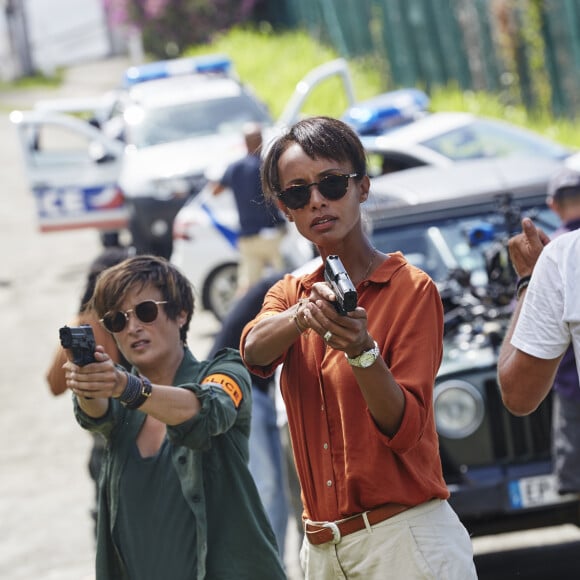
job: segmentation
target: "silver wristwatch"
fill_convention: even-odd
[[[345,352],[345,357],[350,365],[355,367],[364,368],[370,367],[377,359],[380,355],[380,351],[378,345],[376,341],[374,341],[374,345],[371,349],[364,351],[359,355],[350,359]]]

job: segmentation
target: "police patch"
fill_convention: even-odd
[[[236,408],[238,408],[242,401],[242,391],[238,384],[229,376],[224,374],[216,373],[203,378],[202,384],[211,383],[223,389],[232,400]]]

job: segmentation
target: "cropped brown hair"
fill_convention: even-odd
[[[163,258],[150,255],[139,255],[127,259],[116,265],[105,270],[98,278],[90,305],[101,319],[109,311],[118,310],[128,292],[134,289],[138,291],[150,284],[159,290],[167,303],[163,308],[169,320],[176,320],[180,312],[185,311],[187,315],[186,321],[180,330],[180,338],[185,343],[190,323],[194,310],[194,297],[190,282],[175,266]]]

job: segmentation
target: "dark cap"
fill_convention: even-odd
[[[580,168],[578,170],[568,166],[565,166],[556,172],[551,178],[548,184],[548,196],[557,200],[569,195],[580,195]]]

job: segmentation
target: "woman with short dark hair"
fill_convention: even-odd
[[[443,478],[433,408],[433,389],[442,356],[443,310],[437,287],[427,274],[408,263],[401,253],[385,254],[374,248],[362,225],[361,205],[368,198],[370,186],[363,147],[357,135],[344,122],[326,117],[315,117],[298,122],[270,146],[262,169],[263,191],[280,207],[305,238],[315,244],[323,260],[342,264],[352,284],[348,284],[340,267],[331,271],[345,283],[337,287],[325,282],[324,265],[303,276],[287,275],[270,289],[256,318],[245,327],[241,341],[243,359],[253,373],[268,377],[282,363],[281,386],[303,498],[305,535],[300,560],[307,579],[326,580],[337,578],[394,579],[425,578],[448,580],[465,580],[476,577],[471,543],[467,532],[448,503],[449,492]],[[336,308],[342,290],[356,300],[347,308]]]

